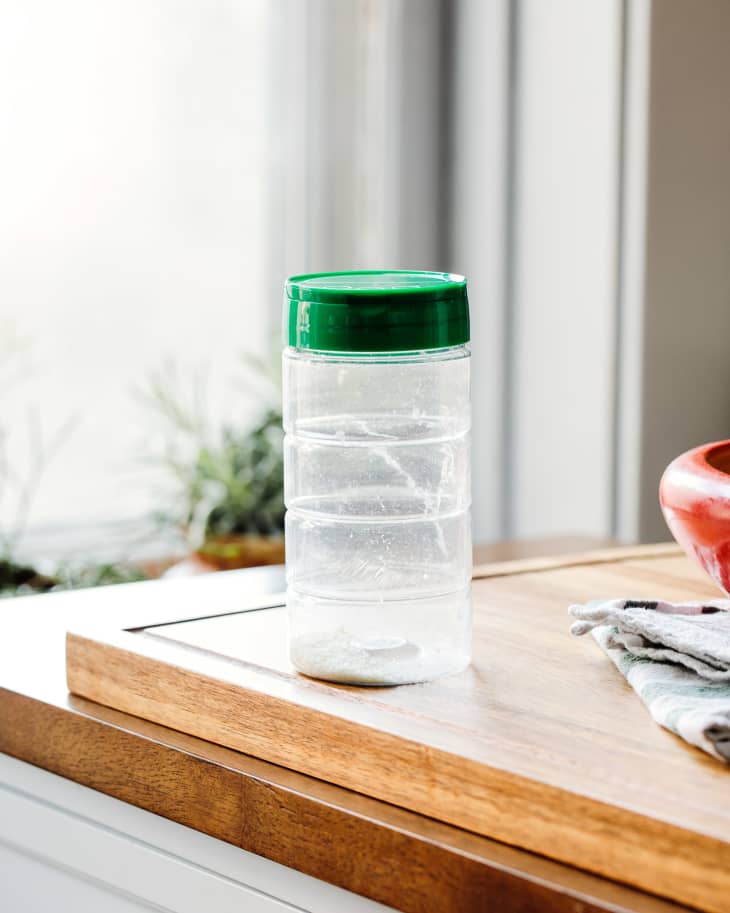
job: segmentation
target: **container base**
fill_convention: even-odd
[[[387,686],[422,682],[464,669],[470,663],[471,629],[471,607],[470,592],[468,588],[459,592],[432,597],[371,604],[319,599],[290,591],[288,595],[290,618],[290,656],[292,663],[299,672],[312,677],[350,685]]]

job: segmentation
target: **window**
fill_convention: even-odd
[[[470,280],[474,355],[474,523],[476,540],[570,532],[651,540],[666,535],[655,501],[662,465],[689,445],[727,436],[726,340],[728,321],[726,148],[730,121],[724,101],[730,66],[717,43],[729,24],[727,8],[707,4],[690,14],[682,4],[519,0],[233,0],[147,3],[31,0],[4,5],[0,30],[0,347],[4,347],[1,427],[11,464],[33,477],[41,438],[50,443],[70,423],[47,465],[28,514],[26,548],[31,552],[120,550],[137,541],[160,500],[160,480],[142,458],[165,445],[161,425],[138,401],[154,374],[175,363],[182,397],[194,395],[196,379],[207,375],[206,417],[245,428],[266,404],[258,384],[241,381],[241,358],[245,352],[276,360],[282,282],[288,273],[350,267],[436,268],[466,273]],[[22,490],[4,480],[0,513],[3,530],[11,529]],[[701,403],[694,393],[699,362],[705,367]]]
[[[0,299],[2,346],[13,349],[15,383],[3,389],[2,422],[12,463],[25,478],[38,458],[40,426],[47,445],[67,422],[71,424],[47,461],[28,516],[28,546],[53,539],[59,548],[72,530],[82,548],[102,530],[117,546],[155,506],[156,487],[142,458],[156,446],[154,420],[140,405],[137,395],[149,388],[150,376],[172,359],[189,391],[193,375],[209,374],[208,407],[213,415],[249,419],[257,403],[235,384],[242,352],[266,353],[271,336],[266,280],[267,161],[269,34],[272,13],[267,2],[161,3],[32,0],[4,6],[0,43],[2,144],[0,148]],[[8,483],[1,516],[11,526],[20,489]]]

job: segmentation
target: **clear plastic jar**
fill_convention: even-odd
[[[291,660],[298,670],[311,676],[354,684],[384,685],[421,681],[462,668],[469,663],[471,643],[470,579],[471,575],[468,306],[464,279],[450,274],[399,272],[338,274],[292,278],[287,284],[289,343],[283,355],[287,577]]]

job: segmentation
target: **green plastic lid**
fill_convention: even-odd
[[[291,347],[322,352],[367,353],[418,351],[446,348],[464,344],[469,341],[469,314],[466,281],[462,276],[439,272],[399,270],[359,271],[322,273],[293,276],[285,284],[285,337]]]

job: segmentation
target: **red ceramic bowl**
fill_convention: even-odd
[[[689,556],[695,559],[726,592],[730,595],[730,440],[699,446],[679,456],[666,468],[660,484],[660,500],[665,519],[673,535]]]

